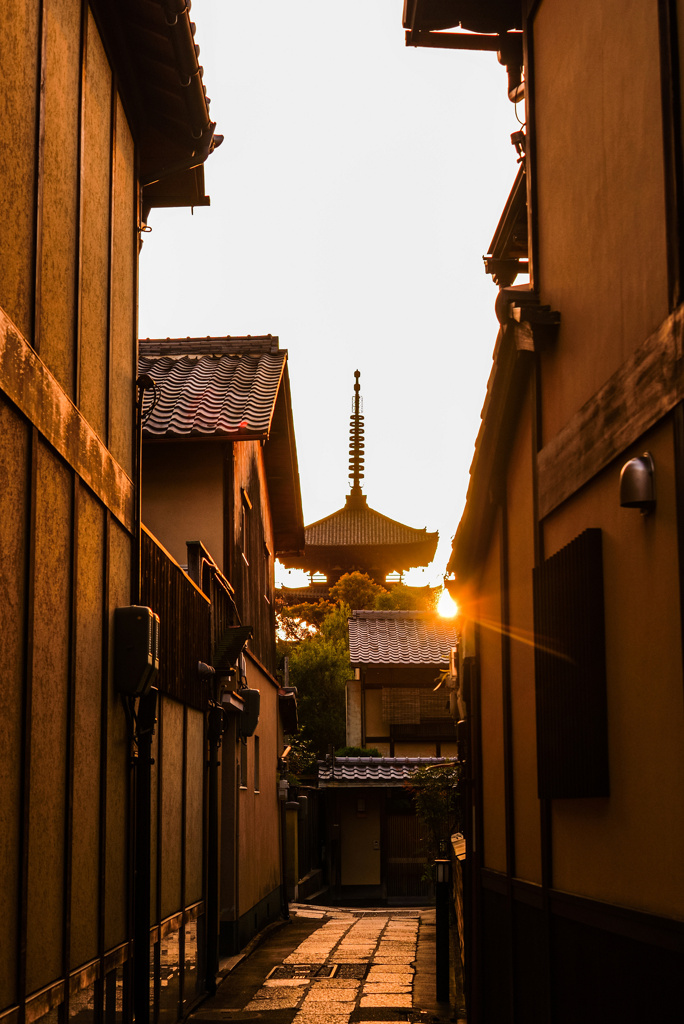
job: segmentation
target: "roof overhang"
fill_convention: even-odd
[[[140,180],[143,186],[143,220],[151,207],[209,205],[209,199],[204,192],[203,163],[221,141],[209,116],[209,101],[203,82],[203,70],[199,63],[199,48],[194,42],[195,26],[190,19],[190,2],[183,0],[90,0],[111,63],[116,70],[127,116],[136,142]]]
[[[172,419],[167,412],[156,430],[154,416],[143,431],[144,444],[202,441],[236,442],[255,441],[262,443],[265,473],[273,521],[275,555],[300,554],[304,548],[304,525],[286,349],[279,349],[277,336],[267,335],[254,337],[235,337],[184,339],[141,339],[139,343],[140,369],[154,376],[153,365],[146,360],[159,360],[159,380],[163,381],[170,365],[168,360],[177,357],[229,356],[236,357],[248,355],[264,362],[273,363],[273,356],[278,355],[277,373],[263,379],[255,392],[257,399],[255,405],[258,418],[252,423],[248,420],[233,429],[210,429],[181,423],[175,431],[171,426]],[[195,409],[197,402],[192,400],[187,404]],[[231,423],[235,425],[241,417],[237,416]]]

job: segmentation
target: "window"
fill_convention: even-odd
[[[534,570],[535,671],[538,769],[538,794],[541,799],[559,798],[604,797],[609,796],[604,609],[601,529],[588,529]]]
[[[239,783],[240,788],[246,788],[248,783],[247,778],[248,769],[247,746],[247,742],[245,738],[240,741]]]
[[[256,734],[254,737],[254,792],[260,792],[260,749],[259,738]]]

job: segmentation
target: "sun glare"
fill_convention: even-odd
[[[455,617],[458,613],[458,605],[453,600],[447,590],[444,588],[438,600],[437,609],[440,616],[447,618]]]

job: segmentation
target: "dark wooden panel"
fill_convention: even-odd
[[[211,684],[198,678],[197,667],[199,662],[211,663],[210,632],[210,602],[147,532],[143,530],[142,541],[142,603],[152,608],[160,617],[160,670],[158,683],[159,691],[204,711],[212,694]]]
[[[537,714],[538,790],[540,799],[609,796],[602,555],[601,530],[588,529],[533,571],[534,591],[536,702]]]
[[[662,324],[582,407],[559,433],[544,446],[538,457],[539,501],[539,516],[543,518],[586,483],[674,407],[684,394],[684,377],[682,373],[682,331],[684,327],[684,306],[680,306]]]

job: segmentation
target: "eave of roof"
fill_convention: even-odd
[[[532,351],[516,346],[517,327],[512,325],[499,331],[494,352],[492,371],[489,378],[474,455],[470,469],[470,479],[464,511],[454,538],[447,573],[455,574],[462,583],[472,574],[486,546],[491,532],[504,478],[504,471],[514,431],[513,427],[529,376],[534,356]]]
[[[363,502],[348,500],[343,508],[305,528],[305,547],[303,556],[284,562],[287,568],[301,568],[314,572],[354,564],[367,568],[401,570],[428,565],[434,557],[438,541],[438,533],[410,527],[384,516],[367,505],[364,495]]]
[[[203,162],[223,139],[215,134],[215,123],[211,121],[202,68],[199,63],[199,47],[194,43],[195,25],[190,19],[190,3],[185,0],[90,0],[111,63],[116,70],[127,116],[137,145],[140,179],[143,186],[143,204],[146,209],[157,206],[208,205],[209,199],[204,193]]]
[[[139,342],[140,359],[137,372],[149,374],[160,386],[163,397],[142,430],[145,443],[191,442],[194,438],[237,441],[256,440],[263,442],[264,465],[273,519],[275,554],[301,551],[304,546],[304,526],[286,350],[278,349],[278,338],[269,335],[256,338],[146,339]],[[145,407],[149,407],[152,393],[146,391]]]
[[[429,612],[395,611],[369,611],[357,610],[349,620],[349,634],[350,662],[353,666],[372,665],[442,665],[448,662],[451,648],[457,645],[459,636],[455,621],[441,618],[435,613]]]
[[[449,763],[454,759],[438,757],[399,757],[395,758],[383,757],[335,757],[333,761],[317,761],[319,788],[395,787],[405,785],[417,769]]]
[[[410,30],[434,31],[460,27],[468,31],[480,33],[498,33],[522,27],[521,0],[404,0],[403,27]]]

